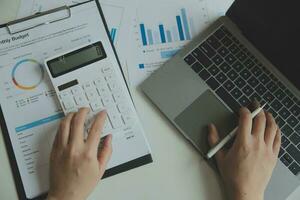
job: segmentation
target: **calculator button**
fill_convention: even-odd
[[[112,127],[115,129],[117,129],[123,126],[123,122],[120,116],[120,115],[113,114],[109,116],[111,117],[110,118],[112,122]]]
[[[75,102],[71,99],[67,99],[62,101],[63,103],[64,108],[67,112],[67,110],[71,110],[75,109]]]
[[[73,95],[81,94],[82,93],[82,89],[78,86],[75,86],[71,88],[71,91]]]
[[[84,106],[88,104],[87,100],[85,96],[81,94],[79,94],[75,96],[74,95],[74,99],[76,103],[76,105],[80,106]]]
[[[117,106],[111,106],[113,107],[109,107],[108,110],[108,114],[110,121],[111,119],[112,127],[115,129],[120,128],[123,124],[123,122],[119,113],[116,107]]]
[[[114,82],[116,80],[114,74],[109,74],[105,76],[106,81],[110,83],[110,82]]]
[[[118,102],[122,102],[124,99],[124,98],[121,91],[116,91],[113,93],[113,97],[116,103],[117,102],[118,104]]]
[[[120,113],[126,113],[130,112],[130,109],[127,105],[123,104],[118,104],[117,107]]]
[[[124,120],[125,125],[128,125],[126,126],[131,125],[132,125],[134,121],[133,117],[131,116],[133,115],[127,114],[123,114],[122,117],[123,122]]]
[[[98,96],[98,94],[96,90],[95,89],[91,89],[91,90],[86,91],[86,95],[89,101],[96,99]]]
[[[101,100],[96,101],[92,102],[91,101],[90,106],[93,112],[97,112],[98,111],[103,110],[103,106]]]
[[[114,91],[119,90],[119,87],[116,81],[111,81],[108,85],[111,91]]]
[[[59,95],[62,100],[67,99],[71,99],[72,97],[71,93],[69,93],[71,92],[67,90],[67,91],[60,92]]]
[[[106,94],[108,95],[103,95],[102,100],[105,107],[109,106],[114,103],[114,101],[111,94]]]
[[[101,87],[102,85],[106,85],[107,84],[103,77],[99,78],[98,79],[94,81],[95,86],[97,87]]]
[[[86,90],[90,90],[94,88],[93,84],[89,82],[87,84],[86,82],[83,86],[83,89]]]
[[[102,68],[102,71],[104,75],[110,75],[114,73],[114,72],[111,66],[106,66]]]
[[[106,84],[105,85],[97,86],[97,90],[99,95],[101,96],[108,95],[106,94],[110,93],[108,88]]]

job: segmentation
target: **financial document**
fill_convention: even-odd
[[[123,67],[123,71],[126,78],[128,77],[127,64],[127,54],[129,43],[129,36],[128,32],[135,15],[134,14],[137,0],[98,0],[100,3],[108,25],[111,37],[119,57],[121,63]],[[72,5],[84,2],[87,0],[25,0],[20,0],[20,4],[16,15],[18,19],[40,12],[59,7],[65,5]]]
[[[95,2],[92,2],[71,8],[72,15],[69,19],[50,24],[16,34],[10,35],[5,28],[0,29],[0,102],[20,174],[27,198],[32,198],[47,191],[49,187],[49,156],[60,119],[64,116],[58,102],[53,89],[44,69],[43,63],[45,59],[73,48],[101,40],[104,47],[109,47],[110,43],[106,36],[106,32],[104,28]],[[111,160],[108,165],[108,169],[149,154],[149,147],[142,133],[136,130],[134,131],[129,131],[125,134],[113,139],[113,144],[114,152]],[[112,50],[108,50],[108,54],[113,55]],[[114,66],[118,66],[116,62],[113,62]]]
[[[220,16],[225,14],[225,9],[233,2],[230,0],[219,2],[221,0],[155,0],[151,1],[143,0],[98,0],[101,4],[111,33],[111,37],[114,43],[123,67],[123,71],[129,84],[134,88],[142,82],[147,77],[175,54],[180,49],[196,35],[206,28],[212,22]],[[86,1],[87,0],[21,0],[16,16],[18,18],[26,16],[63,5],[71,5]]]
[[[153,0],[155,1],[140,0],[136,8],[134,21],[131,26],[130,39],[130,50],[128,54],[128,70],[130,85],[134,87],[138,85],[150,75],[154,71],[174,55],[188,42],[202,30],[207,27],[210,22],[210,17],[207,10],[207,2],[204,0],[187,0],[183,1],[165,0]]]
[[[117,47],[119,43],[123,43],[119,39],[119,35],[121,35],[124,29],[123,24],[127,24],[126,20],[130,21],[132,13],[130,9],[134,4],[135,1],[131,0],[99,0],[100,3],[108,24],[111,36],[111,38]],[[45,11],[65,5],[71,6],[80,3],[88,1],[86,0],[29,0],[21,0],[20,3],[19,8],[17,12],[17,18],[22,18],[36,13]]]

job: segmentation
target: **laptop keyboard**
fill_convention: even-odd
[[[230,33],[226,27],[222,26],[183,59],[208,85],[233,111],[237,113],[241,106],[247,106],[256,99],[262,104],[267,103],[266,110],[272,113],[282,131],[282,143],[279,155],[280,159],[291,172],[296,175],[300,172],[300,100],[294,96],[290,90],[277,78],[251,53],[248,50],[239,40]]]

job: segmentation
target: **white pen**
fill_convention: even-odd
[[[216,146],[209,150],[209,151],[206,156],[208,160],[209,159],[211,158],[222,148],[235,136],[238,129],[238,127],[237,127],[229,133],[226,137],[219,142]],[[265,103],[264,105],[258,108],[253,112],[251,114],[252,119],[254,119],[263,109],[266,105]]]

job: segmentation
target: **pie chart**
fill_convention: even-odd
[[[44,69],[42,65],[40,63],[33,59],[23,59],[15,64],[12,71],[12,81],[15,86],[19,89],[24,90],[33,90],[38,87],[43,80],[44,78]]]

